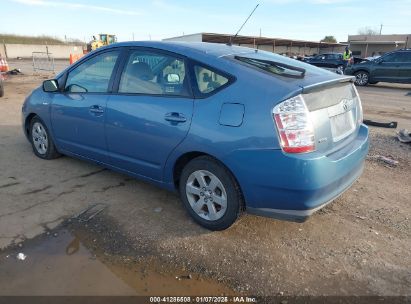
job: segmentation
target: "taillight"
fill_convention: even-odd
[[[281,146],[284,152],[291,153],[300,153],[311,152],[315,150],[315,140],[313,124],[310,119],[310,115],[302,95],[299,95],[288,99],[274,107],[273,112],[273,117],[276,124],[279,135]]]
[[[357,100],[357,121],[358,125],[361,125],[363,122],[363,114],[362,103],[358,92],[354,84],[351,84],[354,90]]]

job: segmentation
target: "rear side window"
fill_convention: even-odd
[[[328,57],[328,59],[333,60],[337,60],[343,57],[341,56],[343,55],[337,54],[329,54]]]
[[[199,65],[195,65],[194,70],[196,81],[198,91],[202,94],[208,94],[213,92],[220,88],[221,88],[228,84],[229,79],[221,74],[209,68],[204,67]]]
[[[400,52],[397,54],[396,61],[397,62],[411,63],[411,52]]]
[[[78,66],[69,72],[65,87],[65,91],[79,93],[103,93],[108,91],[108,87],[113,70],[120,52],[118,51],[110,51],[97,55]]]

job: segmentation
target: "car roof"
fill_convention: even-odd
[[[253,49],[238,46],[234,46],[225,44],[214,43],[198,42],[181,42],[159,41],[131,41],[127,42],[123,42],[112,44],[104,48],[125,47],[139,47],[156,48],[165,50],[173,52],[177,52],[186,55],[190,55],[194,53],[199,53],[206,54],[211,56],[220,57],[230,55],[253,52]]]

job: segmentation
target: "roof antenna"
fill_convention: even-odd
[[[235,37],[230,36],[230,40],[228,44],[230,46],[232,45],[232,41],[236,38],[244,26],[253,14],[259,5],[258,3],[253,10],[242,25],[241,26],[237,32],[234,36]]]

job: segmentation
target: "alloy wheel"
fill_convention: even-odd
[[[189,203],[194,212],[202,218],[211,221],[216,221],[223,217],[227,209],[227,194],[223,184],[217,176],[210,172],[205,170],[197,170],[190,174],[186,184],[186,195]]]
[[[356,76],[356,83],[359,85],[366,85],[368,82],[368,74],[366,73],[358,73]]]
[[[49,143],[48,140],[48,136],[44,126],[39,122],[35,122],[33,125],[31,134],[33,143],[36,150],[39,154],[43,155],[47,153]]]

